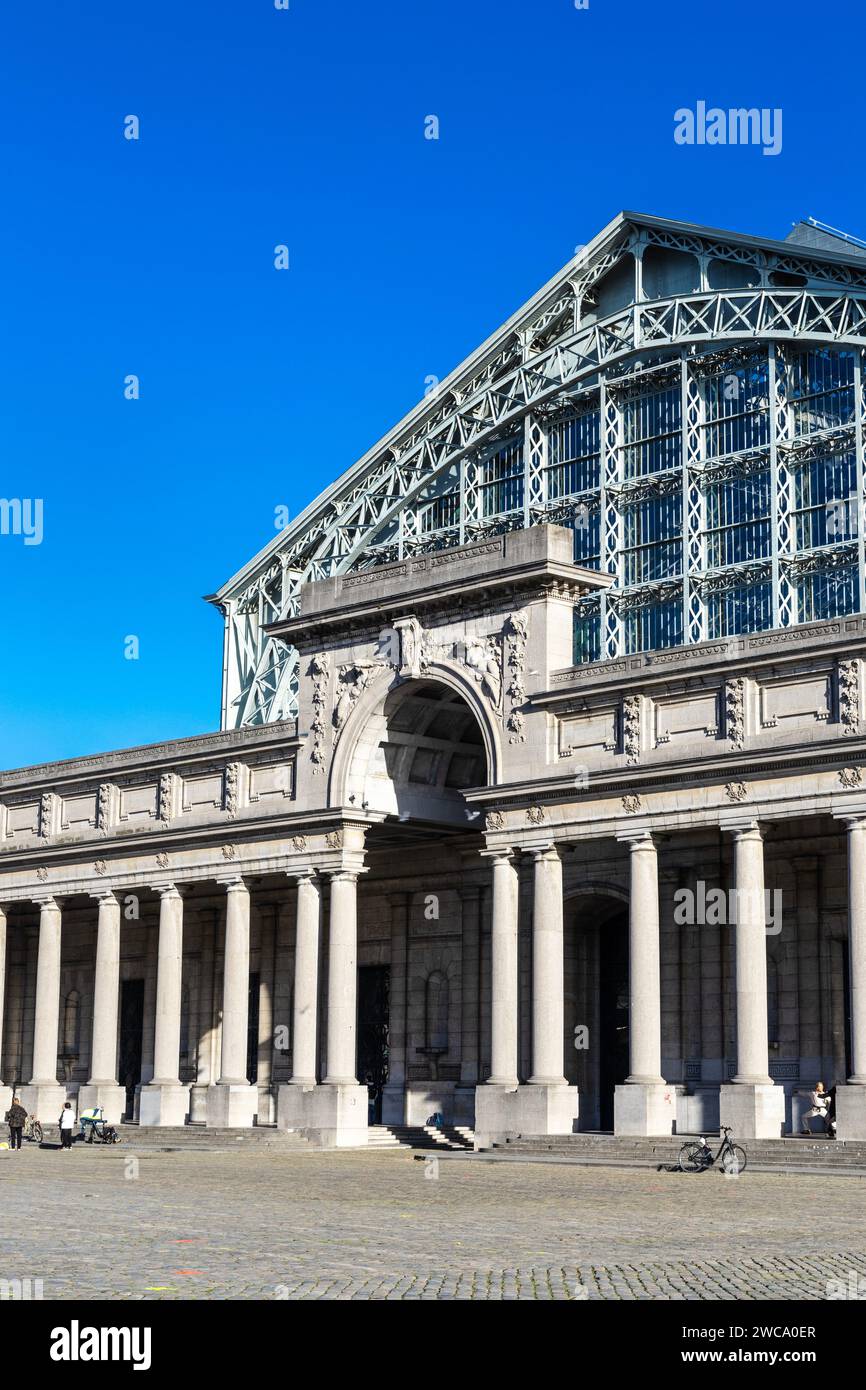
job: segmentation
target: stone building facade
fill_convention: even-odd
[[[370,1123],[423,1123],[432,1111],[490,1136],[606,1129],[629,1135],[692,1132],[730,1123],[741,1136],[776,1136],[798,1125],[805,1094],[818,1079],[837,1083],[839,1137],[866,1137],[866,718],[860,319],[829,314],[803,340],[854,354],[854,417],[810,432],[810,460],[854,449],[854,524],[842,539],[806,527],[795,452],[782,446],[801,416],[780,398],[775,337],[801,331],[761,317],[684,323],[686,299],[745,295],[705,284],[722,251],[705,228],[686,231],[704,287],[674,294],[679,325],[656,331],[649,364],[636,315],[663,302],[647,298],[647,265],[658,282],[663,225],[619,219],[567,276],[571,298],[554,282],[446,387],[468,421],[473,379],[484,396],[517,349],[523,474],[497,448],[461,437],[459,483],[411,505],[418,472],[393,481],[401,453],[442,426],[435,403],[419,409],[388,442],[397,532],[382,512],[367,516],[365,539],[343,518],[343,555],[331,556],[333,489],[215,598],[226,616],[225,729],[202,737],[0,773],[0,1075],[4,1102],[18,1089],[28,1108],[51,1120],[67,1096],[149,1125],[277,1123],[327,1145],[365,1144]],[[551,414],[529,398],[530,364],[551,345],[572,352],[578,417],[600,412],[599,495],[572,487],[572,511],[562,510],[562,381]],[[754,369],[745,370],[753,405],[732,410],[727,453],[707,444],[714,386],[703,392],[704,424],[689,423],[690,380],[713,381],[718,367],[691,363],[696,340],[703,356],[740,362],[758,347],[772,365],[770,435],[738,433],[754,410]],[[687,522],[663,577],[643,578],[630,558],[637,493],[660,505],[678,468]],[[672,464],[629,476],[634,423],[621,374],[669,373],[672,362],[686,410],[674,428],[660,406],[649,456]],[[856,258],[814,247],[796,272],[797,251],[745,238],[730,264],[759,266],[765,300],[780,274],[857,278]],[[718,531],[736,527],[764,467],[775,510],[736,543],[768,554],[729,553],[729,569],[712,563]],[[608,365],[576,352],[576,339],[625,312],[607,303],[628,267],[633,339],[607,338]],[[657,505],[635,549],[669,547],[669,512]],[[719,527],[720,456],[736,488]],[[368,456],[369,503],[384,476]],[[845,414],[837,381],[823,410]],[[598,552],[586,539],[600,516]]]

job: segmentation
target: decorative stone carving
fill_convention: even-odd
[[[169,869],[169,857],[165,852],[161,852],[156,855],[156,864],[162,869]]]
[[[40,882],[46,882],[48,878],[48,871],[43,865],[36,868],[36,875]]]
[[[235,859],[236,855],[236,850],[234,844],[226,844],[222,846],[221,851],[223,858],[230,861]]]
[[[313,693],[312,697],[313,715],[311,730],[313,741],[311,752],[311,759],[314,773],[323,772],[326,759],[325,746],[325,711],[327,703],[330,678],[330,659],[326,653],[317,653],[312,658],[308,669],[313,682]]]
[[[307,841],[305,836],[301,835],[297,835],[293,837],[292,842],[293,849],[298,852],[302,852],[306,850],[307,846]]]
[[[108,783],[103,783],[99,785],[97,801],[97,825],[99,830],[107,831],[110,825],[112,798],[112,786]]]
[[[733,802],[741,802],[747,798],[748,792],[745,782],[740,781],[725,784],[725,793],[729,800]]]
[[[628,794],[621,798],[622,804],[625,811],[630,814],[638,812],[641,808],[641,804],[640,797],[635,794]]]
[[[326,846],[330,849],[334,850],[342,848],[343,842],[343,836],[341,830],[337,830],[326,833]]]
[[[528,630],[526,618],[522,613],[515,613],[506,618],[503,630],[507,676],[507,693],[511,706],[505,726],[510,732],[509,742],[513,744],[525,742],[524,728],[525,718],[519,707],[525,701],[525,665]]]
[[[847,768],[840,769],[838,774],[841,785],[849,789],[859,787],[862,782],[862,774],[861,769],[856,767],[851,768]]]
[[[395,620],[394,631],[397,636],[397,651],[392,653],[391,664],[395,665],[398,673],[405,679],[418,679],[429,662],[430,656],[423,627],[416,617],[411,616],[406,618]]]
[[[637,695],[631,695],[624,698],[623,703],[623,750],[628,764],[633,765],[638,763],[640,759],[640,749],[641,697]]]
[[[845,734],[858,734],[860,725],[860,661],[855,659],[838,663],[838,696],[840,721]]]
[[[332,719],[335,730],[339,733],[371,678],[374,667],[370,665],[351,664],[340,666],[337,677],[337,687],[338,693]]]
[[[226,764],[224,772],[224,808],[230,818],[234,818],[237,814],[239,806],[239,786],[241,765],[234,761]]]
[[[490,830],[501,830],[504,826],[505,822],[503,814],[498,810],[487,811],[486,820],[486,828]]]
[[[539,806],[530,806],[526,811],[526,819],[528,823],[537,825],[544,822],[545,816],[543,808]]]
[[[725,715],[726,735],[733,749],[738,750],[743,749],[745,738],[745,681],[740,677],[727,682],[725,686]]]
[[[167,823],[172,819],[174,804],[174,784],[175,780],[173,772],[165,772],[160,777],[158,791],[158,818],[160,822]]]
[[[501,651],[494,638],[473,638],[466,639],[464,663],[493,706],[498,711],[501,705],[502,685],[502,664]]]
[[[104,876],[107,872],[107,865],[105,859],[97,859],[94,863],[93,867],[97,875]]]
[[[45,839],[51,835],[53,826],[54,795],[50,790],[42,793],[40,800],[39,819],[39,837]]]

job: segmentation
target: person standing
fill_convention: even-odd
[[[71,1150],[73,1131],[75,1120],[74,1113],[72,1109],[71,1102],[66,1101],[59,1120],[61,1143],[62,1149]]]
[[[10,1150],[21,1150],[22,1130],[28,1114],[17,1097],[13,1097],[10,1108],[6,1114],[5,1119],[9,1126],[10,1134]]]
[[[814,1117],[821,1117],[826,1126],[826,1117],[829,1098],[825,1091],[823,1082],[819,1080],[814,1091],[810,1093],[811,1107],[802,1117],[802,1133],[809,1136],[812,1132],[808,1121]]]

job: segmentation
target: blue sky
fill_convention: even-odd
[[[806,214],[866,236],[855,66],[866,28],[858,3],[834,4],[825,41],[820,41],[821,10],[808,0],[767,8],[748,0],[594,0],[582,11],[570,0],[441,0],[436,4],[291,0],[288,12],[267,1],[43,3],[6,9],[0,62],[3,203],[0,405],[0,497],[44,499],[43,543],[0,534],[0,768],[208,731],[218,726],[222,632],[219,614],[201,601],[272,537],[275,507],[298,511],[422,397],[425,377],[447,373],[623,207],[781,238]],[[674,111],[705,99],[709,105],[782,108],[784,147],[774,158],[753,147],[682,147],[673,142]],[[841,42],[848,72],[817,89],[814,66]],[[274,246],[289,245],[291,270],[274,270]],[[139,116],[140,139],[124,139],[124,117]],[[140,400],[123,398],[128,374],[140,377]],[[440,139],[424,139],[425,116],[439,118]],[[126,636],[139,638],[139,660],[124,658]]]

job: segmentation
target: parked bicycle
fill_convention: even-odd
[[[682,1144],[679,1153],[678,1162],[680,1170],[684,1172],[700,1172],[711,1168],[720,1158],[723,1171],[730,1176],[745,1171],[747,1160],[745,1151],[730,1140],[731,1128],[722,1126],[721,1130],[723,1137],[719,1148],[715,1156],[706,1138]]]
[[[27,1115],[22,1131],[22,1137],[30,1141],[39,1144],[43,1143],[43,1130],[39,1121],[31,1115]]]
[[[89,1123],[87,1137],[84,1141],[89,1144],[94,1142],[106,1144],[115,1144],[121,1142],[120,1137],[115,1128],[100,1118]]]

